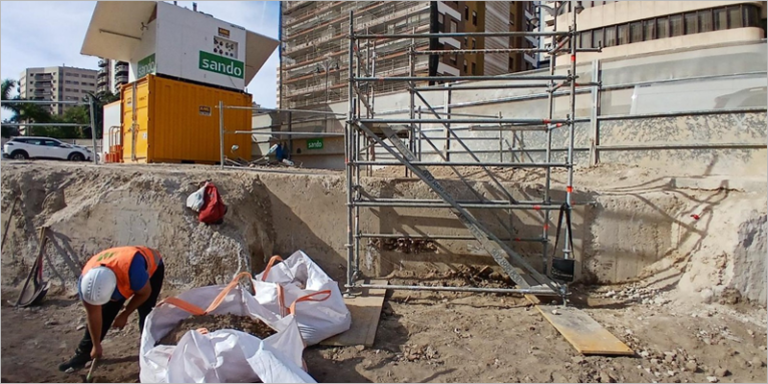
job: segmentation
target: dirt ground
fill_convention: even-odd
[[[635,357],[582,357],[525,299],[506,296],[415,292],[390,292],[383,309],[374,347],[309,347],[304,354],[310,374],[319,382],[709,382],[766,382],[766,310],[718,304],[694,307],[669,299],[670,295],[634,287],[602,287],[599,292],[574,291],[573,301],[635,350]],[[57,365],[71,355],[83,331],[76,328],[84,322],[83,310],[73,298],[50,295],[39,308],[15,309],[6,302],[16,297],[13,291],[3,291],[2,320],[2,382],[82,382],[86,370],[68,374],[58,372]],[[137,382],[139,338],[136,321],[134,317],[124,331],[111,331],[104,343],[105,359],[96,369],[95,377],[98,382]],[[654,297],[645,303],[622,298],[622,292],[644,292],[639,297]]]

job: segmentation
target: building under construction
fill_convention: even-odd
[[[282,108],[295,108],[321,105],[346,99],[349,11],[355,11],[355,27],[358,32],[381,33],[494,32],[531,30],[533,13],[524,9],[533,5],[527,2],[439,1],[349,2],[283,1],[281,5],[281,48],[277,104]],[[359,53],[361,61],[369,63],[376,76],[394,76],[407,74],[409,70],[409,57],[407,51],[413,42],[415,50],[450,50],[499,49],[524,46],[538,47],[536,40],[514,41],[520,37],[484,37],[458,39],[447,37],[424,40],[373,40],[360,42]],[[454,55],[419,55],[414,65],[416,74],[433,76],[496,75],[536,68],[535,56],[524,52],[485,54],[458,52]],[[383,83],[374,85],[376,93],[403,90],[404,84]]]

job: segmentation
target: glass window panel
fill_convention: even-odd
[[[644,26],[644,34],[643,38],[645,41],[652,40],[656,38],[655,32],[656,26],[656,20],[654,19],[649,19],[651,20],[646,20],[643,22]]]
[[[627,24],[623,24],[618,26],[618,45],[624,45],[629,44],[629,25]]]
[[[714,12],[714,22],[715,30],[723,30],[727,29],[727,15],[725,11],[726,10],[721,8],[719,9],[715,9]]]
[[[684,30],[683,25],[683,15],[671,15],[670,18],[670,36],[672,37],[679,36],[683,35]]]
[[[616,28],[615,26],[605,27],[605,41],[604,46],[607,47],[615,46],[616,44]]]
[[[690,12],[685,14],[685,34],[688,35],[697,33],[697,17],[696,12]]]
[[[634,43],[643,41],[643,30],[642,23],[640,22],[634,22],[630,24],[630,32],[631,42]]]
[[[586,31],[582,33],[581,47],[584,48],[592,48],[592,31]]]
[[[757,7],[750,5],[743,5],[742,8],[743,19],[744,27],[752,27],[759,26],[758,19],[758,11]]]
[[[727,8],[728,14],[728,20],[730,29],[743,27],[741,11],[739,6],[733,6]]]
[[[592,43],[593,47],[597,47],[600,46],[604,47],[605,45],[604,41],[603,40],[603,29],[597,29],[593,31],[593,36]]]
[[[658,18],[657,21],[657,31],[656,38],[659,39],[665,38],[669,37],[668,32],[668,18],[664,17],[662,18]]]
[[[712,16],[712,10],[703,10],[698,12],[698,29],[699,33],[701,33],[713,31]]]

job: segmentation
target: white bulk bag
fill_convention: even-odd
[[[186,201],[187,207],[195,211],[195,212],[199,212],[202,207],[203,207],[204,203],[205,187],[209,184],[206,182],[200,189],[196,191],[189,195]]]
[[[256,292],[255,296],[257,301],[272,313],[281,317],[293,315],[296,319],[303,338],[307,345],[314,345],[328,338],[346,331],[351,327],[351,315],[344,301],[338,284],[332,279],[302,251],[298,251],[279,264],[274,264],[281,259],[278,255],[272,258],[264,272],[255,276],[253,283]],[[300,301],[304,302],[292,314],[288,307],[291,304]],[[329,294],[321,294],[326,290]]]
[[[253,382],[260,380],[265,383],[312,383],[316,382],[301,368],[304,345],[294,316],[278,317],[259,304],[251,293],[243,290],[236,282],[248,273],[238,275],[228,286],[210,286],[193,289],[164,301],[153,310],[147,318],[141,339],[140,356],[140,382],[166,383],[173,382]],[[182,320],[189,317],[190,313],[203,314],[232,314],[257,318],[275,329],[277,333],[263,340],[249,334],[233,330],[221,330],[208,334],[192,331],[187,332],[176,346],[155,345]]]

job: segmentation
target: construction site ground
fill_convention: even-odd
[[[711,376],[722,382],[766,382],[766,343],[765,312],[717,304],[697,308],[671,303],[661,305],[605,300],[586,309],[589,314],[637,352],[635,357],[585,357],[578,354],[537,311],[523,299],[497,295],[435,294],[416,292],[394,292],[386,300],[373,348],[309,346],[304,355],[310,374],[319,382],[706,382]],[[83,309],[74,298],[51,295],[42,306],[17,310],[6,303],[15,296],[13,291],[4,290],[2,312],[2,382],[82,382],[83,370],[70,374],[58,372],[56,366],[71,355],[83,331],[76,328],[84,322]],[[105,359],[97,368],[95,376],[99,382],[138,382],[138,327],[134,317],[125,330],[110,333],[104,343]]]
[[[634,357],[581,356],[524,298],[504,295],[391,291],[387,294],[373,348],[309,346],[304,353],[309,372],[318,382],[766,382],[766,312],[764,303],[751,301],[729,288],[719,290],[714,299],[701,286],[696,293],[680,292],[677,285],[692,258],[680,258],[631,283],[595,286],[573,286],[572,304],[581,308],[636,352]],[[14,196],[30,199],[24,209],[24,219],[14,223],[2,256],[2,382],[82,382],[87,370],[67,374],[57,371],[57,365],[70,357],[83,333],[84,311],[74,296],[66,267],[49,251],[47,262],[59,267],[57,276],[48,277],[54,286],[40,306],[16,309],[12,306],[35,251],[35,227],[45,224],[66,235],[76,253],[89,253],[87,241],[104,248],[99,229],[111,228],[112,222],[87,224],[86,219],[105,220],[104,199],[126,198],[128,203],[168,211],[168,215],[184,215],[183,199],[203,180],[218,177],[237,181],[220,182],[225,200],[233,209],[222,229],[212,229],[188,220],[168,223],[181,228],[153,227],[159,233],[153,241],[168,241],[168,270],[164,298],[196,285],[226,282],[239,266],[212,263],[201,273],[194,264],[197,259],[184,260],[177,241],[190,248],[199,246],[190,234],[213,239],[194,249],[212,259],[216,254],[211,248],[230,250],[229,239],[238,239],[230,226],[248,219],[244,203],[260,216],[280,208],[259,205],[248,198],[248,186],[242,191],[234,188],[250,171],[227,171],[226,178],[208,166],[110,166],[101,168],[65,163],[3,161],[3,224]],[[138,382],[139,332],[134,314],[125,330],[111,332],[104,343],[105,359],[94,372],[97,382]],[[593,185],[652,184],[659,174],[641,169],[618,170],[614,167],[597,168],[577,173],[577,181],[593,180]],[[455,285],[467,283],[465,275],[437,270],[426,273],[402,271],[388,275],[392,284],[410,283]],[[275,216],[273,227],[252,229],[254,234],[267,233],[267,238],[303,229],[299,223]],[[275,240],[274,246],[248,244],[252,262],[279,248],[289,248]],[[290,178],[326,174],[338,179],[338,171],[279,170]],[[287,179],[284,189],[272,189],[278,196],[292,189],[309,187],[313,181]],[[329,231],[343,231],[342,223],[329,223],[328,228],[311,228],[316,237],[331,236]],[[321,264],[334,279],[343,276],[343,270],[328,261]],[[344,186],[322,179],[327,191]],[[307,251],[312,257],[321,255],[320,248]],[[59,199],[52,190],[67,189]],[[271,168],[255,172],[276,173]],[[294,206],[297,215],[307,214]],[[715,265],[716,258],[702,264]],[[121,191],[116,196],[105,189]],[[320,197],[313,205],[324,204]],[[260,269],[255,261],[251,269]]]

